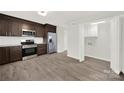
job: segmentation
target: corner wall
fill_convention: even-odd
[[[118,17],[113,17],[111,20],[111,66],[112,70],[118,74],[119,74],[122,69],[121,65],[122,67],[122,57],[121,59],[122,53],[121,55],[122,47],[122,41],[121,37],[122,39],[121,34],[122,31],[121,28],[120,16],[116,16]]]
[[[68,30],[67,35],[67,54],[68,56],[76,59],[80,61],[80,62],[84,61],[84,32],[83,34],[84,30],[83,27],[84,29],[83,25],[79,24],[81,25],[77,24],[70,24],[72,25],[68,25],[68,29],[67,32]]]
[[[66,41],[65,28],[62,26],[57,26],[57,51],[58,53],[63,52],[67,49],[66,46],[67,48],[66,43],[67,39]]]
[[[87,56],[97,58],[103,60],[110,61],[111,57],[109,56],[111,55],[110,52],[111,48],[110,50],[110,22],[104,22],[106,23],[102,23],[98,24],[98,37],[91,37],[85,38],[85,56]]]
[[[68,29],[67,42],[67,47],[68,45],[67,51],[67,55],[70,57],[72,57],[76,59],[79,59],[79,51],[78,47],[79,43],[78,40],[79,42],[78,35],[78,26],[76,25],[68,25]]]
[[[121,21],[122,25],[121,23],[122,34],[121,32],[122,45],[121,57],[122,65],[122,69],[121,67],[123,74],[124,72],[124,15],[122,18],[121,16]]]

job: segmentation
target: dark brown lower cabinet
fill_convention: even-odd
[[[40,55],[46,54],[47,52],[47,44],[38,44],[37,50],[37,54]]]
[[[22,47],[20,46],[13,46],[15,47],[10,47],[10,62],[14,62],[17,61],[22,60]]]
[[[4,64],[9,63],[9,47],[0,47],[0,64]]]
[[[11,47],[0,47],[0,65],[3,64],[5,64],[13,62],[22,60],[22,50],[21,46],[13,46]]]

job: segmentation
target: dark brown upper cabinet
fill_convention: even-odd
[[[21,36],[21,27],[19,22],[17,22],[9,20],[4,20],[6,19],[2,20],[0,18],[0,36]]]
[[[10,25],[8,20],[4,20],[0,19],[0,36],[9,36],[9,29]]]
[[[19,22],[14,21],[10,21],[10,22],[9,35],[12,36],[21,36],[22,34],[22,30],[21,23]]]
[[[37,24],[35,25],[36,37],[44,37],[44,29],[43,25],[39,24]]]
[[[45,24],[45,31],[47,32],[51,32],[56,33],[56,26],[48,24]]]
[[[21,23],[22,27],[22,29],[33,30],[35,30],[35,24],[31,22],[22,21]]]
[[[48,32],[52,32],[56,33],[56,26],[48,24],[43,25],[43,24],[38,23],[22,19],[6,15],[2,14],[0,14],[0,36],[21,36],[22,34],[22,29],[24,29],[36,31],[36,37],[44,37],[44,39],[47,39],[47,34]]]

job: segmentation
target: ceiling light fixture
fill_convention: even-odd
[[[93,23],[91,24],[96,24],[105,23],[105,21],[102,21]]]
[[[48,12],[49,11],[38,11],[38,14],[42,16],[46,16]]]

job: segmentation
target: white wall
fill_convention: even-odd
[[[74,58],[79,60],[80,62],[84,60],[84,40],[83,36],[84,38],[84,34],[83,31],[84,33],[83,25],[79,24],[81,25],[77,24],[66,24],[68,25],[61,26],[57,26],[57,52],[62,52],[67,51],[67,56]]]
[[[120,17],[118,15],[117,17],[113,17],[111,20],[111,66],[112,70],[118,74],[119,74],[122,69],[121,67],[122,65],[121,55],[123,54],[121,54],[122,48],[121,50],[122,46],[121,31],[122,31],[120,27],[121,25],[120,21]]]
[[[121,24],[122,22],[121,26],[122,32],[121,36],[122,42],[122,47],[121,56],[122,60],[121,58],[122,64],[122,69],[121,67],[123,74],[124,72],[124,16],[122,17],[121,18]]]
[[[64,46],[66,52],[67,50],[67,28],[65,26],[64,30],[65,28],[64,33]]]
[[[65,31],[63,30],[65,30],[63,26],[57,26],[57,52],[61,52],[65,51],[65,39],[64,41],[65,37],[65,33],[64,35]]]
[[[68,28],[67,41],[68,39],[67,43],[68,41],[67,46],[68,46],[67,51],[67,55],[70,57],[72,57],[76,59],[79,59],[79,48],[78,50],[79,42],[79,36],[78,32],[79,30],[78,25],[69,25]]]
[[[84,33],[83,26],[84,25],[72,24],[70,25],[68,25],[67,34],[67,55],[70,57],[77,59],[81,62],[82,61],[84,61],[84,46],[83,48],[84,44],[84,35],[83,31]]]
[[[65,46],[67,46],[67,56],[77,59],[80,61],[83,61],[84,59],[84,46],[85,44],[85,55],[88,56],[94,57],[99,59],[108,60],[106,61],[111,61],[111,66],[112,70],[118,74],[119,74],[119,72],[123,70],[124,73],[124,30],[123,32],[124,26],[124,18],[123,21],[123,26],[122,24],[123,29],[121,31],[120,24],[120,17],[116,16],[117,17],[109,18],[110,22],[109,24],[109,20],[107,23],[102,23],[98,25],[98,37],[96,38],[87,38],[84,43],[84,32],[85,30],[83,26],[84,26],[83,24],[79,26],[78,23],[69,25],[67,25],[67,29],[60,28],[59,27],[60,31],[58,34],[59,40],[61,44],[58,44],[61,46],[62,44],[62,47],[60,47],[60,50],[66,50]],[[64,32],[66,31],[67,33]],[[67,41],[66,43],[64,42]],[[66,36],[67,34],[67,38]]]
[[[36,41],[34,42],[38,44],[43,43],[43,38],[38,38],[34,37],[36,38],[32,37],[12,37],[0,36],[0,46],[9,45],[20,45],[21,44],[21,40],[32,39],[33,39]]]
[[[110,61],[110,22],[104,22],[106,23],[102,23],[98,24],[98,37],[97,38],[95,37],[85,38],[85,56],[93,57],[96,58],[108,61]]]
[[[78,59],[82,59],[83,61],[83,58],[81,58],[84,54],[83,55],[84,51],[84,50],[82,50],[84,45],[85,45],[85,57],[86,56],[94,57],[100,59],[108,61],[110,61],[110,23],[106,22],[107,23],[102,23],[98,25],[98,36],[97,40],[96,38],[85,38],[85,44],[82,43],[84,38],[83,34],[82,36],[83,30],[82,32],[83,24],[81,29],[81,31],[79,26],[78,23],[70,25],[65,26],[67,27],[59,26],[57,28],[57,39],[58,45],[57,43],[58,48],[58,52],[62,52],[66,50],[67,50],[67,55],[74,58]],[[92,43],[92,45],[88,45],[88,43]],[[82,55],[80,52],[80,51],[82,51]],[[83,44],[82,45],[82,46],[79,45]]]
[[[85,42],[84,43],[85,37],[84,39],[85,35],[84,32],[85,34],[85,28],[84,24],[79,24],[79,34],[78,32],[79,36],[79,61],[81,62],[85,60],[84,57],[85,59],[85,46],[84,48],[85,44],[84,46]]]

